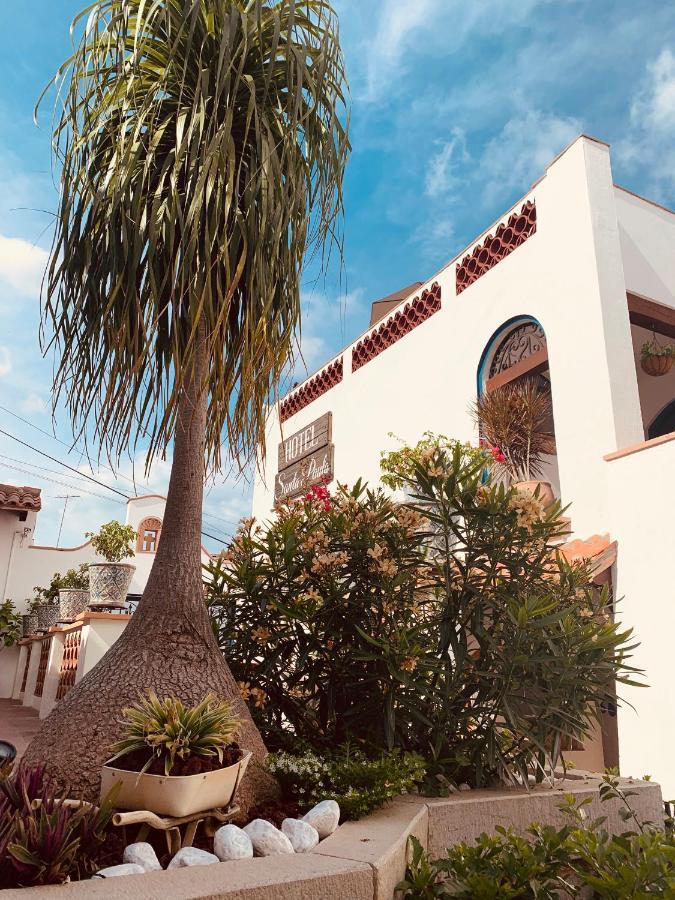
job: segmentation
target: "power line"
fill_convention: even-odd
[[[42,475],[36,473],[24,468],[10,465],[4,463],[3,466],[8,469],[21,472],[38,478],[41,480],[56,484],[71,489],[75,487],[72,483],[68,483]],[[122,501],[113,499],[95,492],[87,490],[78,486],[77,489],[81,490],[82,492],[106,501],[122,504]]]
[[[32,469],[39,470],[35,473],[37,477],[41,477],[39,473],[42,472],[46,472],[59,475],[62,477],[67,477],[74,480],[82,480],[80,476],[70,475],[66,473],[23,460],[14,458],[0,453],[0,459],[29,466]]]
[[[95,478],[79,471],[68,464],[36,448],[6,431],[0,428],[0,433],[6,436],[31,450],[47,458],[51,461],[68,469],[74,472],[80,477],[82,477],[124,498],[126,502],[133,499],[114,488]],[[228,542],[222,538],[201,530],[202,535],[223,544]],[[62,484],[64,486],[72,488],[72,485],[62,482],[58,482],[45,476],[40,476],[44,480]],[[23,471],[27,474],[33,474],[29,470],[21,469],[5,464],[6,468]],[[91,495],[105,499],[110,499],[89,491]],[[83,487],[78,489],[85,490]]]
[[[0,404],[0,409],[42,434],[46,436],[67,448],[69,453],[77,447],[77,443],[72,445],[53,434],[41,428],[22,416]],[[110,471],[115,476],[117,480],[123,480],[128,482],[133,486],[135,491],[138,486],[152,492],[152,488],[148,484],[140,482],[136,482],[136,480],[115,471],[111,466],[104,464],[100,464],[100,468],[104,468]],[[80,452],[84,455],[84,449]]]
[[[87,474],[82,472],[45,452],[36,448],[31,445],[0,428],[0,433],[6,436],[31,450],[68,469],[74,472],[80,477],[84,478],[108,490],[117,494],[127,500],[131,499],[129,496],[114,488]]]
[[[47,437],[55,441],[65,447],[70,451],[78,444],[72,446],[55,435],[41,428],[0,403],[0,409]],[[133,485],[135,491],[137,487],[144,488],[150,492],[154,491],[148,483],[136,482],[136,480],[117,472],[110,466],[102,463],[101,468],[105,468],[113,474],[117,480],[121,479],[128,482]],[[204,513],[204,517],[222,522],[227,525],[231,525],[236,526],[238,523],[210,513]],[[78,477],[88,477],[86,473],[82,473],[78,470]],[[57,459],[57,464],[66,465],[58,461]],[[53,471],[46,468],[44,471]],[[36,468],[41,468],[31,463]],[[11,457],[4,457],[10,460]],[[59,474],[57,471],[52,474]],[[24,462],[19,460],[12,460],[15,461]],[[110,488],[106,484],[105,488]]]

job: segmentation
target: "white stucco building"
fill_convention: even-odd
[[[83,563],[104,562],[103,558],[97,555],[89,541],[76,547],[69,548],[38,545],[33,541],[41,503],[40,488],[0,484],[0,598],[13,600],[18,613],[26,612],[29,599],[33,598],[35,586],[47,587],[55,571],[64,574],[68,569],[76,568]],[[139,600],[147,581],[161,536],[166,498],[158,493],[129,498],[124,521],[136,530],[137,538],[133,547],[134,555],[125,561],[136,567],[128,594],[130,600]],[[11,693],[18,648],[0,648],[0,697],[8,697]],[[211,557],[207,550],[202,546],[202,563],[207,563]],[[95,533],[102,523],[91,523],[87,529]]]
[[[620,694],[635,707],[623,706],[603,723],[603,740],[595,750],[595,766],[620,762],[622,774],[650,774],[663,785],[665,798],[675,797],[675,695],[671,688],[671,647],[675,624],[675,587],[670,570],[675,528],[675,368],[662,377],[649,377],[640,366],[640,347],[654,336],[665,344],[675,339],[675,213],[613,184],[608,145],[582,135],[554,160],[531,190],[435,276],[373,305],[372,327],[293,391],[271,413],[268,424],[266,462],[254,488],[253,514],[264,521],[279,493],[293,494],[301,474],[329,472],[340,482],[378,481],[380,452],[397,446],[388,433],[415,443],[426,429],[476,443],[477,435],[469,408],[477,393],[535,373],[551,384],[557,452],[546,473],[571,517],[570,554],[595,558],[598,582],[610,582],[618,602],[617,617],[632,627],[641,643],[632,661],[646,671],[650,689],[623,689]],[[323,450],[314,454],[303,434],[311,423],[321,430]],[[297,436],[290,450],[276,451],[290,436]]]

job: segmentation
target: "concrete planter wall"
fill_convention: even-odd
[[[127,593],[135,570],[135,566],[123,563],[97,563],[89,565],[90,587],[90,607],[95,608],[125,608]]]
[[[494,832],[496,825],[510,825],[522,833],[533,820],[560,826],[567,821],[557,807],[565,793],[573,793],[577,799],[592,796],[592,803],[586,808],[590,818],[601,814],[607,816],[606,828],[615,834],[626,830],[626,824],[619,818],[619,802],[600,803],[598,789],[600,781],[597,776],[578,776],[550,787],[540,786],[530,792],[510,789],[465,791],[446,799],[402,797],[360,822],[347,822],[309,853],[232,861],[213,865],[174,869],[166,871],[34,889],[34,896],[48,900],[88,900],[93,897],[113,900],[146,900],[150,898],[184,897],[216,900],[306,900],[311,897],[335,900],[393,900],[395,885],[403,878],[407,864],[408,836],[415,835],[434,858],[440,856],[447,846],[462,841],[472,843],[481,832]],[[631,802],[641,820],[662,821],[661,791],[658,784],[622,779],[622,784],[637,792]],[[6,898],[25,899],[25,890],[5,890]]]
[[[60,621],[72,621],[79,614],[85,612],[88,607],[90,597],[88,589],[61,589],[59,592]]]

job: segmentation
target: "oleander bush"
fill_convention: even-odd
[[[562,748],[573,738],[584,738],[603,703],[614,702],[614,682],[631,682],[631,633],[613,622],[607,593],[593,590],[588,566],[568,564],[552,545],[566,536],[559,505],[544,510],[537,499],[492,481],[485,454],[427,436],[427,445],[406,456],[394,473],[410,502],[401,505],[378,488],[340,486],[332,495],[318,488],[296,504],[280,506],[267,524],[245,520],[228,551],[207,573],[208,603],[219,642],[270,748],[329,753],[345,741],[372,758],[390,749],[422,754],[428,767],[425,789],[437,793],[449,780],[477,786],[500,779],[523,784],[533,771],[539,780],[561,761]]]
[[[472,846],[462,843],[448,849],[446,857],[431,861],[416,838],[411,838],[412,858],[404,881],[397,886],[403,900],[424,900],[458,898],[538,900],[557,900],[564,897],[584,900],[675,896],[675,838],[672,831],[638,820],[628,801],[633,792],[620,789],[617,779],[607,774],[600,791],[601,800],[617,799],[623,804],[620,811],[624,820],[633,824],[634,829],[619,835],[611,835],[604,826],[605,816],[589,822],[585,809],[591,798],[576,802],[573,795],[567,795],[561,807],[570,817],[570,823],[560,829],[533,823],[522,836],[509,828],[497,827],[495,835],[481,834]]]

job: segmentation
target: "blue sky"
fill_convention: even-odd
[[[305,282],[301,375],[312,370],[366,327],[370,302],[411,282],[426,279],[528,189],[550,159],[582,130],[610,142],[615,181],[668,205],[675,205],[675,13],[668,3],[644,0],[639,5],[625,0],[473,0],[336,0],[352,91],[352,154],[346,178],[345,261],[343,276]],[[130,494],[135,471],[140,489],[164,490],[170,463],[157,463],[146,482],[141,460],[124,460],[116,473],[95,463],[90,469],[79,448],[70,449],[68,420],[60,413],[53,421],[48,401],[53,360],[41,358],[38,343],[40,282],[56,200],[49,150],[50,108],[45,106],[37,129],[32,118],[35,100],[69,50],[69,22],[84,0],[31,0],[0,4],[0,402],[0,429]],[[80,494],[68,504],[60,544],[80,543],[84,531],[125,512],[112,493],[80,479],[66,477],[60,467],[0,433],[0,481],[35,484],[43,488],[44,502],[36,537],[40,543],[56,542],[65,494]],[[222,537],[249,508],[249,487],[220,476],[209,486],[204,529]]]

